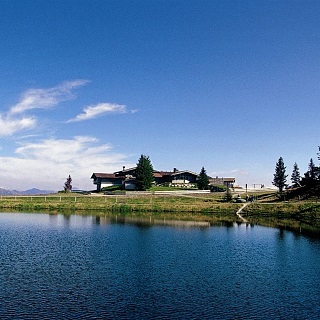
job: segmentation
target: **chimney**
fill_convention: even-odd
[[[175,173],[179,170],[177,168],[173,168],[173,172]]]
[[[123,166],[122,171],[126,170],[125,169],[125,166]]]

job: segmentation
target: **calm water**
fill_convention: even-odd
[[[211,227],[184,225],[160,225],[112,223],[106,219],[99,220],[90,216],[72,216],[65,217],[61,215],[0,213],[0,319],[320,319],[320,240],[310,239],[277,229],[255,226]]]

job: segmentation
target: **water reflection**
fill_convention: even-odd
[[[159,215],[151,213],[147,216],[141,216],[133,214],[124,215],[120,214],[113,214],[109,212],[95,212],[84,213],[66,212],[60,213],[56,212],[50,213],[35,213],[38,215],[37,224],[45,224],[49,219],[51,226],[72,228],[86,225],[88,227],[93,224],[99,226],[113,224],[126,225],[124,224],[134,225],[143,228],[148,228],[154,226],[167,226],[183,228],[209,228],[215,226],[219,226],[232,229],[236,226],[241,227],[252,228],[255,226],[264,226],[279,229],[278,238],[283,238],[285,231],[290,231],[297,237],[302,235],[317,239],[320,239],[320,230],[309,224],[293,220],[284,220],[261,216],[261,217],[247,218],[250,222],[243,222],[229,216],[211,215],[193,216],[192,219],[186,217],[178,219],[174,218],[174,214],[158,216]],[[31,213],[22,213],[19,219],[29,223],[27,215]]]
[[[207,221],[199,221],[195,218],[194,220],[179,219],[167,218],[169,217],[158,218],[152,214],[148,217],[139,217],[132,215],[121,215],[106,214],[95,216],[92,220],[96,225],[105,224],[129,224],[141,227],[148,227],[156,225],[159,226],[169,226],[185,228],[190,228],[194,227],[201,228],[208,228],[214,226],[219,226],[229,228],[233,228],[236,226],[244,226],[247,228],[254,228],[255,225],[266,226],[278,229],[280,233],[279,237],[283,236],[284,231],[290,231],[295,234],[295,236],[303,235],[318,238],[320,238],[320,230],[316,229],[311,226],[293,221],[290,225],[290,221],[286,221],[285,224],[280,220],[265,218],[254,219],[249,222],[244,222],[234,219],[216,220],[208,218]]]
[[[210,227],[210,222],[205,221],[201,221],[177,220],[164,218],[162,219],[157,219],[150,216],[147,218],[129,216],[113,215],[107,215],[105,216],[93,217],[92,222],[98,225],[103,224],[120,224],[124,225],[125,224],[134,225],[140,227],[150,227],[155,225],[160,226],[172,226],[185,228],[196,227],[206,228]]]
[[[247,228],[252,228],[256,225],[265,226],[278,229],[279,231],[279,237],[282,238],[285,231],[290,231],[295,234],[295,236],[303,235],[316,238],[320,238],[320,230],[315,228],[312,226],[295,221],[284,221],[275,219],[261,217],[252,219],[248,222],[237,221],[235,216],[233,220],[229,218],[227,219],[213,217],[209,217],[204,221],[198,221],[196,215],[193,220],[183,219],[175,219],[171,216],[156,217],[158,216],[152,213],[148,216],[122,215],[103,212],[103,213],[96,212],[95,214],[81,214],[81,215],[68,212],[67,213],[57,214],[49,214],[50,220],[52,221],[56,220],[57,225],[63,223],[64,226],[71,227],[78,222],[76,217],[86,217],[85,222],[100,225],[116,224],[123,225],[128,224],[146,228],[153,226],[168,226],[184,228],[208,228],[214,226],[219,226],[229,228],[233,228],[236,226],[244,226]],[[84,221],[82,218],[82,224]]]
[[[214,227],[212,222],[161,218],[152,215],[143,217],[102,214],[96,215],[7,214],[0,214],[0,254],[1,258],[0,277],[0,309],[1,319],[221,319],[319,319],[320,284],[318,274],[320,262],[320,241],[309,241],[307,237],[298,236],[284,228],[262,227],[252,223],[227,222],[224,226]]]
[[[279,240],[283,240],[284,238],[284,232],[285,234],[284,230],[285,232],[284,228],[279,228],[278,237]]]
[[[100,218],[100,216],[96,216],[95,219],[95,224],[100,225],[101,216]]]

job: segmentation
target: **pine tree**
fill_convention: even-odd
[[[311,157],[308,168],[309,177],[313,183],[316,179],[316,175],[317,169],[314,163],[312,158]]]
[[[275,172],[273,182],[272,182],[274,186],[278,187],[279,192],[281,193],[286,185],[286,181],[287,175],[285,174],[286,170],[283,159],[281,156],[276,164]]]
[[[64,188],[65,192],[70,192],[72,189],[72,184],[71,186],[72,180],[72,179],[70,175],[69,174],[69,178],[68,176],[66,183],[65,181]]]
[[[229,187],[228,187],[224,195],[223,200],[226,202],[231,202],[233,198],[232,193]]]
[[[202,168],[199,175],[197,180],[198,188],[198,189],[203,190],[208,190],[209,180],[208,176],[204,167],[202,167]]]
[[[144,191],[152,187],[152,182],[154,181],[153,168],[152,164],[148,156],[143,155],[139,158],[135,172],[136,180],[136,190]]]
[[[311,187],[317,184],[318,181],[319,183],[319,167],[316,167],[316,165],[314,163],[312,158],[311,158],[308,166],[308,170],[305,174],[305,176],[303,180],[303,184],[309,187]]]
[[[295,162],[293,167],[293,171],[291,176],[291,180],[294,187],[298,187],[300,186],[301,178],[299,170],[299,168],[296,162]]]

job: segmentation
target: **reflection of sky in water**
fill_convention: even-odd
[[[107,216],[97,219],[93,216],[5,213],[0,215],[0,284],[0,312],[3,319],[22,319],[115,318],[148,319],[166,318],[183,319],[191,318],[224,319],[247,319],[289,318],[315,319],[319,316],[320,281],[318,275],[320,260],[320,241],[299,236],[289,232],[266,227],[233,224],[233,227],[210,227],[183,225],[169,226],[162,222],[156,225],[140,222],[116,223]]]
[[[88,215],[78,215],[46,214],[38,213],[34,214],[28,213],[11,213],[7,214],[3,213],[0,213],[0,221],[8,225],[15,225],[18,227],[28,226],[29,227],[36,227],[45,229],[49,228],[53,228],[70,227],[74,228],[81,227],[90,226],[96,221],[96,217]]]

